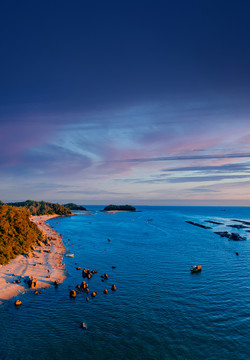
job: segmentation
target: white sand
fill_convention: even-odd
[[[10,261],[10,263],[5,266],[0,267],[0,303],[5,300],[7,300],[24,292],[48,287],[54,284],[55,280],[57,280],[61,283],[66,277],[66,271],[62,262],[65,249],[61,239],[57,232],[48,226],[45,221],[59,215],[45,215],[41,216],[32,216],[31,220],[36,224],[46,237],[53,237],[50,247],[49,245],[39,246],[41,245],[35,245],[29,254],[33,257],[28,257],[21,255]],[[34,276],[37,280],[37,287],[34,289],[30,289],[24,281],[27,276]],[[12,283],[16,280],[20,280],[20,284]]]

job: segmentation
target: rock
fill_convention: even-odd
[[[116,289],[116,288],[115,284],[112,284],[111,290],[115,291]]]
[[[55,280],[54,285],[57,287],[59,284],[59,280]]]
[[[36,288],[37,286],[37,279],[31,276],[30,276],[27,281],[29,287],[32,288]]]
[[[88,288],[88,284],[84,281],[83,281],[80,286],[83,290],[84,289]]]
[[[82,276],[83,278],[87,277],[90,271],[88,270],[90,269],[84,268],[82,272]]]
[[[206,222],[218,225],[222,225],[224,224],[216,221],[209,220],[205,220],[205,222]]]
[[[19,300],[16,300],[15,302],[15,306],[19,306],[23,303]]]
[[[87,292],[85,293],[89,293],[89,289],[87,287],[85,291]]]
[[[81,270],[81,267],[76,267],[76,270]]]
[[[110,242],[111,242],[111,239],[108,238],[107,240]]]
[[[36,295],[38,295],[38,291],[37,290],[33,293]]]
[[[117,266],[112,266],[112,269],[115,269],[116,267]]]
[[[234,253],[238,256],[239,256],[239,253],[238,252]]]
[[[220,237],[224,237],[229,238],[230,237],[230,233],[226,232],[228,231],[223,231],[221,232],[213,232],[216,234],[222,236]]]
[[[86,297],[86,301],[89,301],[89,299],[90,298]]]
[[[71,298],[75,298],[77,294],[75,290],[71,290],[70,292],[70,296]]]
[[[81,328],[86,329],[87,329],[87,327],[85,323],[83,323],[85,322],[81,323]]]
[[[239,229],[243,229],[249,227],[241,224],[240,225],[236,224],[238,225],[227,225],[227,227],[229,227]]]
[[[88,280],[89,279],[92,277],[92,273],[88,273],[87,276]]]
[[[246,237],[241,236],[237,233],[232,233],[230,237],[229,236],[229,240],[240,241],[246,240]]]
[[[80,287],[79,283],[76,287],[77,289],[81,289],[81,285]]]
[[[200,224],[190,221],[184,221],[187,223],[200,227],[204,229],[210,229],[212,228],[201,224]]]
[[[98,294],[96,292],[92,292],[91,295],[93,297],[94,297]]]
[[[104,279],[108,279],[108,275],[105,273],[103,277]]]
[[[102,292],[105,294],[109,293],[108,292],[108,290],[106,289]]]

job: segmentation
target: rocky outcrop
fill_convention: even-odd
[[[217,234],[221,236],[221,237],[225,237],[229,239],[229,240],[238,241],[242,241],[246,240],[246,237],[244,237],[240,235],[237,233],[232,233],[230,234],[229,232],[225,231],[221,232],[215,232],[215,234]]]
[[[184,221],[187,223],[191,224],[195,226],[200,227],[204,229],[211,229],[213,228],[200,224],[190,221]]]
[[[92,274],[96,274],[98,272],[95,270],[90,271],[89,269],[85,268],[84,268],[82,272],[82,276],[83,278],[87,278],[89,279],[94,275]]]

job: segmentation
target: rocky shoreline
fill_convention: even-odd
[[[221,236],[221,237],[225,237],[229,240],[237,241],[241,241],[246,240],[246,237],[234,232],[222,231],[214,231],[214,233]],[[250,227],[245,225],[250,225],[250,222],[241,220],[236,220],[234,219],[230,221],[240,222],[242,224],[229,224],[224,226],[230,227],[233,229],[242,229],[246,231],[246,232],[250,232],[250,230],[248,230],[246,229]],[[186,223],[205,229],[214,229],[211,227],[209,227],[205,225],[193,222],[194,221],[185,221]],[[205,222],[216,225],[223,225],[225,224],[212,220],[205,220]]]

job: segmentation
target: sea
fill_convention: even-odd
[[[87,206],[92,212],[88,215],[79,215],[52,219],[48,222],[62,237],[67,253],[74,254],[74,258],[63,256],[68,278],[57,287],[52,287],[42,290],[40,294],[27,293],[18,297],[23,302],[19,308],[14,306],[15,297],[0,306],[0,360],[27,360],[31,359],[72,360],[88,359],[93,360],[187,360],[191,359],[208,360],[250,360],[250,224],[240,222],[250,220],[250,207],[169,207],[137,206],[138,212],[123,212],[112,214],[100,211],[104,206]],[[98,292],[97,296],[86,301],[87,293],[80,293],[73,300],[69,295],[71,290],[83,281],[82,271],[84,267],[98,271],[88,281],[90,292]],[[221,231],[236,232],[247,239],[243,241],[233,241],[214,233]],[[202,265],[202,272],[191,273],[190,268],[195,265]],[[189,221],[211,227],[207,229],[185,222]],[[239,229],[235,229],[231,225],[244,225]],[[108,273],[108,279],[103,281],[102,276]],[[80,328],[83,321],[86,325],[86,329]],[[116,291],[111,290],[112,284],[116,285]],[[104,289],[108,290],[107,294],[102,293]],[[216,224],[207,221],[220,223]]]

